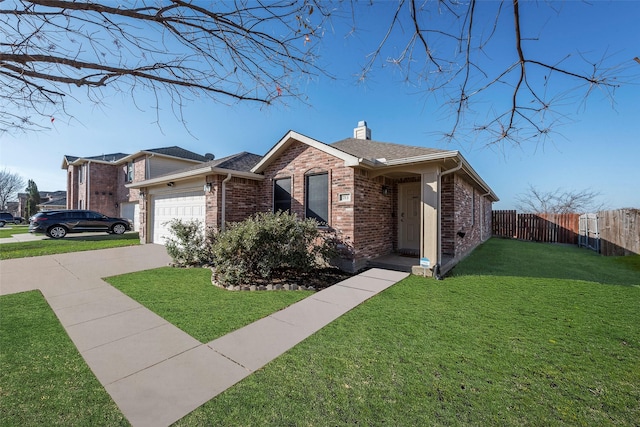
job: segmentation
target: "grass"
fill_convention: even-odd
[[[39,291],[2,296],[0,300],[1,325],[0,330],[0,426],[50,426],[129,425],[115,404],[87,366]]]
[[[202,268],[184,269],[165,267],[152,270],[110,277],[105,280],[143,305],[200,341],[205,343],[249,324],[311,295],[312,291],[278,292],[232,292],[211,285],[211,270]]]
[[[453,277],[438,281],[412,276],[352,310],[277,359],[179,421],[178,426],[229,425],[240,426],[285,425],[525,425],[554,426],[569,425],[636,426],[640,413],[640,257],[604,257],[572,247],[491,239],[455,268]],[[0,425],[111,425],[126,424],[82,360],[38,292],[0,297]],[[264,296],[281,295],[303,297],[302,292],[228,292],[210,286],[208,270],[162,269],[108,278],[115,285],[205,343],[237,327],[227,323],[229,316],[243,316]]]
[[[441,282],[412,276],[346,314],[265,367],[179,421],[178,426],[217,425],[480,425],[596,425],[635,426],[640,416],[640,270],[639,257],[605,258],[577,248],[491,239],[455,269],[455,275]]]
[[[28,233],[28,225],[16,225],[8,224],[1,228],[0,229],[0,238],[7,238],[12,236],[16,234],[23,234]]]
[[[18,258],[74,252],[102,249],[117,247],[130,246],[139,244],[139,236],[137,232],[135,233],[127,233],[120,235],[109,234],[99,235],[84,235],[82,234],[70,235],[62,239],[48,239],[26,242],[8,243],[0,244],[0,260]]]

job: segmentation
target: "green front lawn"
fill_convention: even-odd
[[[137,245],[139,244],[139,235],[136,231],[135,233],[127,233],[120,235],[108,234],[106,233],[98,235],[71,234],[62,239],[48,239],[27,242],[9,243],[0,244],[0,260],[18,258],[74,252],[103,249],[118,247]]]
[[[7,238],[17,234],[23,234],[28,233],[28,225],[18,225],[6,224],[4,227],[0,228],[0,238]]]
[[[543,426],[592,425],[636,426],[640,416],[640,257],[606,258],[578,248],[492,239],[456,268],[455,276],[439,282],[412,276],[343,316],[245,380],[217,397],[176,423],[181,426],[218,425],[530,425]]]
[[[130,425],[85,363],[56,317],[39,291],[0,296],[0,426],[107,426]]]
[[[454,276],[441,281],[412,276],[352,310],[271,363],[176,423],[185,426],[218,425],[537,425],[541,426],[588,425],[637,426],[640,408],[640,257],[607,258],[573,247],[492,239],[454,269]],[[51,327],[43,328],[46,339],[32,340],[27,337],[41,327],[28,319],[45,317],[59,327],[54,315],[36,292],[1,297],[0,352],[0,425],[116,425],[121,422],[95,390],[95,380],[69,340],[50,333]],[[243,316],[276,296],[303,297],[305,292],[228,292],[212,287],[208,270],[176,270],[165,268],[109,278],[110,282],[204,342],[253,320]],[[59,381],[44,372],[73,371],[73,378]],[[37,304],[19,298],[35,293]],[[277,304],[254,318],[277,309]],[[279,301],[284,307],[294,300]]]
[[[311,295],[312,291],[265,291],[261,292],[229,291],[211,285],[211,270],[203,268],[181,269],[165,267],[152,270],[110,277],[106,281],[184,331],[204,343],[208,342],[269,315]]]

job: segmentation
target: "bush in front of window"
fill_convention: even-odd
[[[268,281],[284,271],[305,273],[327,264],[333,252],[326,238],[318,229],[318,222],[314,219],[300,219],[294,214],[279,211],[275,213],[259,213],[241,222],[229,225],[227,229],[217,235],[212,246],[214,280],[226,286],[251,284],[257,280]]]

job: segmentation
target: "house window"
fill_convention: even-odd
[[[287,212],[291,212],[291,178],[283,178],[274,180],[274,190],[273,211],[276,212],[280,211]]]
[[[78,173],[79,177],[79,183],[83,183],[84,181],[84,172],[85,168],[84,165],[79,165]]]
[[[133,182],[134,176],[134,166],[133,162],[128,162],[126,168],[126,182]]]
[[[326,173],[310,175],[305,176],[305,218],[314,218],[323,225],[327,225],[328,221],[328,174]]]

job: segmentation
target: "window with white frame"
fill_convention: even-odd
[[[133,182],[134,178],[134,163],[132,162],[128,162],[126,168],[126,182]]]

